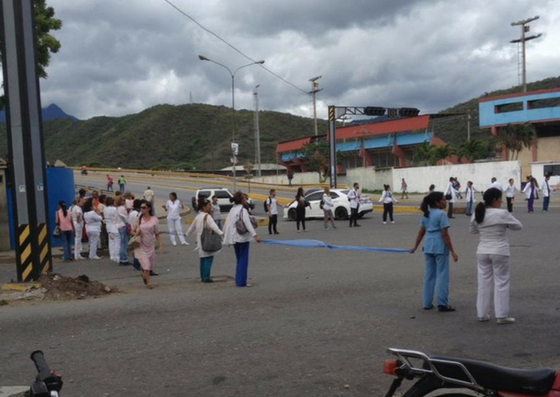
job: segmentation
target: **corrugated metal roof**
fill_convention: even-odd
[[[430,118],[430,115],[424,115],[420,116],[393,120],[369,124],[355,126],[341,127],[336,129],[337,140],[342,139],[350,139],[362,136],[378,135],[415,130],[425,130],[428,126]]]
[[[278,143],[276,151],[277,153],[281,153],[291,151],[299,150],[303,148],[303,146],[311,141],[311,137],[308,137],[300,139],[286,142]]]

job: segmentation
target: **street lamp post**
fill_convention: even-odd
[[[261,165],[260,141],[259,115],[258,88],[261,86],[259,85],[255,86],[253,93],[254,95],[255,109],[254,118],[255,140],[255,162],[257,165],[257,176],[260,177],[262,176]]]
[[[266,62],[264,60],[258,61],[243,65],[239,67],[232,72],[229,67],[206,57],[202,55],[198,55],[200,61],[208,61],[218,65],[226,69],[229,73],[231,77],[232,103],[232,109],[235,113],[235,74],[241,69],[250,66],[259,64],[263,64]],[[236,158],[237,154],[235,150],[232,145],[233,174],[233,190],[236,191]],[[235,123],[232,130],[232,144],[236,142],[235,141]]]

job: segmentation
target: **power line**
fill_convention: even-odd
[[[194,18],[182,10],[174,4],[169,0],[162,0],[167,3],[177,11],[189,19],[198,26],[205,31],[215,37],[222,42],[245,58],[253,62],[257,63],[257,61],[252,58],[244,53],[226,40],[221,37],[217,34],[204,26],[200,23]],[[311,95],[309,92],[288,81],[276,73],[261,64],[259,66],[266,71],[279,79],[285,83],[307,95]]]

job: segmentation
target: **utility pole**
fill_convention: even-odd
[[[467,121],[467,139],[470,143],[470,131],[471,117],[470,110],[468,110]]]
[[[510,43],[521,43],[522,47],[522,82],[523,92],[527,92],[526,85],[526,47],[525,42],[534,39],[538,38],[542,36],[542,34],[527,36],[525,34],[530,31],[530,26],[526,26],[531,22],[537,20],[540,16],[535,16],[535,17],[511,23],[511,26],[521,26],[521,35],[520,39],[512,40],[511,39]]]
[[[257,165],[257,176],[260,177],[262,176],[261,165],[260,141],[259,118],[259,110],[258,93],[258,89],[260,85],[255,86],[253,93],[254,97],[255,110],[254,113],[255,147],[255,162]]]
[[[36,71],[37,60],[35,43],[34,4],[33,0],[1,0],[0,5],[0,39],[2,46],[2,65],[5,88],[10,177],[12,185],[12,198],[14,206],[17,279],[25,282],[39,279],[41,274],[53,270],[48,223],[48,211],[43,132],[41,109],[39,78]]]
[[[317,93],[323,90],[318,88],[320,84],[316,81],[322,77],[323,76],[317,76],[310,79],[308,80],[310,81],[312,85],[312,90],[308,93],[312,95],[313,99],[313,104],[314,126],[314,135],[317,136],[318,134],[317,120],[316,103],[316,93]]]

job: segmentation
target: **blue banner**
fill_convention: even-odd
[[[274,245],[278,245],[299,248],[327,248],[333,250],[365,251],[374,252],[399,253],[410,253],[410,249],[387,248],[369,247],[339,245],[333,245],[317,240],[276,240],[262,239],[262,243]]]

